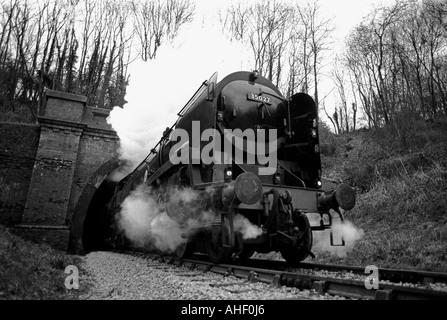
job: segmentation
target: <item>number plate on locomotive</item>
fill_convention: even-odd
[[[247,99],[253,101],[269,104],[272,104],[271,99],[270,97],[266,97],[261,95],[259,95],[252,93],[247,93]]]

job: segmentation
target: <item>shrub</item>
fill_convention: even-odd
[[[344,158],[344,162],[342,167],[344,178],[344,180],[352,185],[357,187],[362,191],[369,190],[377,177],[377,163],[388,157],[388,153],[371,139],[363,137],[364,138],[357,138],[352,141],[349,147],[345,147],[350,153]]]
[[[320,121],[319,126],[319,135],[320,151],[323,156],[330,156],[334,155],[336,150],[337,150],[337,144],[338,140],[336,136],[329,128],[325,123]]]

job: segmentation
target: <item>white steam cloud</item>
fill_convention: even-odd
[[[117,216],[117,225],[124,234],[136,247],[150,249],[157,249],[163,252],[170,253],[174,252],[177,247],[187,241],[188,237],[192,236],[199,228],[216,221],[220,221],[220,216],[205,209],[205,204],[211,200],[215,189],[207,189],[204,193],[187,188],[181,189],[176,187],[169,189],[169,208],[161,198],[163,193],[143,184],[132,191],[122,204],[122,209]],[[234,220],[235,232],[240,232],[244,239],[254,238],[262,233],[262,229],[253,224],[244,216],[237,214]],[[171,215],[168,215],[168,208]]]
[[[163,251],[172,251],[178,246],[184,242],[179,224],[168,217],[166,212],[162,212],[158,206],[157,199],[152,196],[149,188],[141,184],[126,198],[122,204],[122,209],[118,215],[118,225],[124,232],[126,237],[134,243],[138,247],[145,247],[152,243],[157,248]]]
[[[151,187],[142,184],[132,191],[122,204],[122,208],[117,217],[117,222],[120,229],[125,235],[136,247],[151,249],[155,248],[161,251],[170,253],[175,251],[176,248],[187,241],[187,236],[192,234],[198,226],[216,219],[211,213],[200,209],[198,198],[198,193],[190,189],[170,189],[171,201],[181,205],[182,208],[187,210],[181,211],[182,217],[178,219],[172,218],[168,215],[164,201],[161,201],[159,192],[154,191]]]
[[[238,214],[237,213],[234,217],[234,228],[235,232],[240,232],[242,235],[243,239],[252,239],[262,234],[262,229],[258,226],[251,223],[247,218],[242,215]]]
[[[363,238],[364,234],[363,229],[358,228],[351,222],[345,219],[342,224],[338,219],[334,219],[332,227],[333,237],[334,244],[341,244],[343,238],[345,242],[345,246],[330,246],[330,230],[320,231],[313,231],[313,246],[312,250],[316,252],[328,252],[333,255],[340,257],[346,257],[349,252],[353,249],[356,242]],[[319,225],[319,217],[318,220],[315,216],[315,219],[311,220],[311,225]]]

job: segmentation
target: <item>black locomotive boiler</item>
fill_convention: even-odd
[[[149,185],[162,201],[169,216],[181,225],[190,214],[186,205],[170,198],[171,190],[175,188],[190,188],[201,194],[199,204],[203,210],[213,213],[213,219],[206,220],[191,233],[184,235],[185,241],[174,253],[179,257],[186,257],[195,252],[206,253],[212,262],[219,263],[236,257],[249,258],[254,252],[265,253],[278,250],[285,260],[291,263],[302,261],[312,254],[313,231],[331,229],[334,211],[343,220],[341,209],[350,210],[355,206],[355,192],[349,185],[340,184],[332,190],[322,191],[317,109],[312,97],[301,92],[285,99],[276,86],[256,72],[240,72],[230,74],[217,83],[217,72],[208,80],[203,82],[197,91],[178,114],[179,118],[174,125],[166,130],[158,143],[140,165],[131,173],[117,184],[114,195],[109,205],[111,212],[116,213],[124,199],[141,183]],[[216,133],[213,139],[227,145],[228,141],[225,131],[238,129],[242,132],[254,132],[255,136],[262,130],[276,130],[276,150],[266,145],[264,150],[275,153],[275,167],[266,174],[259,174],[267,165],[257,160],[248,162],[247,142],[242,144],[242,157],[235,159],[238,147],[233,139],[229,142],[231,146],[230,159],[210,163],[193,156],[199,154],[206,145],[206,141],[188,141],[179,147],[179,143],[172,138],[172,133],[181,128],[192,137],[198,124],[203,133],[203,129],[214,129]],[[257,236],[245,238],[235,226],[235,217],[241,215],[259,230]],[[190,161],[177,163],[171,159],[173,154],[177,154],[181,151],[188,153]],[[310,226],[308,214],[315,214],[320,217],[320,224]],[[334,245],[331,232],[330,244]]]

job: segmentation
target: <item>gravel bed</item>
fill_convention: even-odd
[[[134,256],[110,252],[91,252],[83,258],[80,274],[80,286],[89,283],[91,288],[79,299],[88,300],[173,300],[278,300],[301,299],[324,300],[331,299],[346,299],[341,297],[327,295],[321,296],[310,290],[300,290],[296,288],[284,287],[276,288],[268,284],[260,282],[254,283],[249,283],[242,279],[231,276],[225,277],[219,274],[170,265],[156,261]]]

